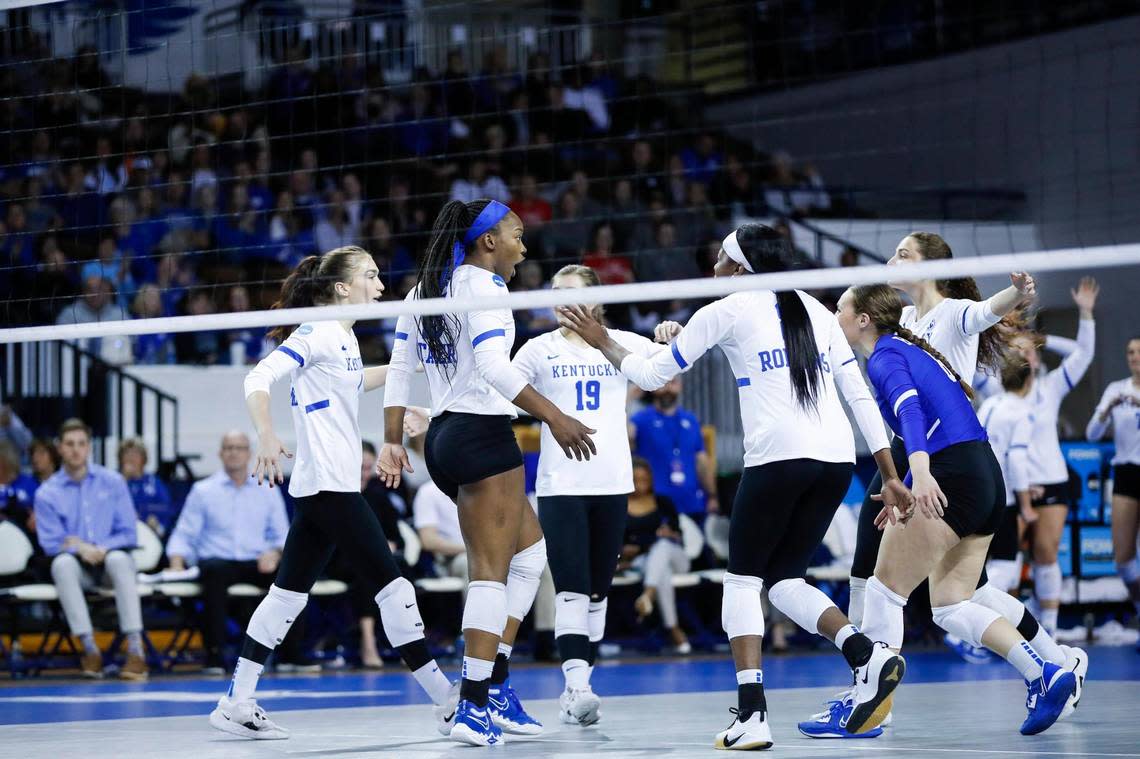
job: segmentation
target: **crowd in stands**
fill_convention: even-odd
[[[347,244],[360,244],[376,256],[391,299],[406,295],[433,218],[444,200],[493,197],[511,205],[525,221],[529,257],[537,263],[514,287],[539,288],[562,263],[581,262],[596,267],[606,283],[685,278],[709,273],[718,243],[734,218],[829,213],[837,208],[814,169],[781,153],[763,154],[693,120],[649,78],[625,79],[598,53],[579,65],[553,70],[542,52],[532,55],[524,71],[510,69],[502,47],[489,53],[478,71],[469,71],[459,50],[450,53],[444,72],[420,70],[408,84],[388,85],[379,70],[351,52],[315,68],[301,47],[269,66],[263,88],[251,92],[192,75],[175,95],[140,92],[113,83],[93,49],[81,49],[71,61],[37,54],[0,60],[0,106],[7,125],[0,176],[0,296],[6,324],[61,324],[185,314],[198,315],[269,307],[284,274],[303,257]],[[148,336],[88,345],[114,363],[250,363],[263,352],[260,332]],[[620,326],[643,328],[655,319],[687,314],[688,303],[612,308],[610,318]],[[540,313],[519,334],[549,326]]]

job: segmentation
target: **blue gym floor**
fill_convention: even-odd
[[[227,684],[227,678],[163,677],[144,684],[42,680],[6,682],[0,690],[0,757],[97,756],[231,757],[294,754],[321,756],[439,756],[462,750],[436,735],[426,699],[413,680],[395,663],[387,672],[264,677],[257,698],[277,721],[294,732],[290,741],[248,743],[211,730],[204,719]],[[1086,695],[1075,715],[1039,737],[1025,738],[1016,732],[1024,713],[1024,687],[1005,662],[970,666],[948,651],[909,653],[906,682],[896,698],[895,723],[880,739],[860,741],[813,741],[799,737],[794,724],[810,715],[824,698],[848,685],[850,676],[837,652],[767,658],[763,665],[777,752],[798,756],[841,756],[869,752],[893,756],[942,754],[1021,756],[1140,756],[1140,733],[1133,705],[1140,686],[1140,655],[1133,647],[1092,647]],[[517,666],[511,678],[517,690],[548,731],[536,739],[509,741],[502,749],[521,755],[578,756],[604,751],[612,756],[659,754],[681,757],[710,754],[712,737],[732,719],[727,709],[735,704],[733,669],[727,657],[603,662],[594,672],[593,687],[603,698],[603,720],[588,730],[558,723],[556,699],[563,686],[557,666]]]

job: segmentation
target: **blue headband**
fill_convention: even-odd
[[[475,242],[479,237],[495,227],[506,214],[510,212],[510,208],[497,200],[490,200],[471,225],[464,235],[462,242],[458,241],[454,244],[451,271],[463,264],[466,253],[466,248]]]

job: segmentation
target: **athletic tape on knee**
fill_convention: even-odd
[[[463,630],[473,629],[483,631],[500,637],[505,629],[507,618],[507,597],[505,584],[491,581],[471,581],[469,585],[461,624]]]
[[[271,584],[266,595],[259,604],[250,619],[246,632],[249,637],[267,648],[272,649],[281,643],[298,616],[302,613],[307,603],[308,594],[285,590]]]
[[[509,617],[520,620],[524,619],[532,606],[540,585],[542,573],[547,561],[545,537],[531,546],[515,554],[511,561],[506,585],[507,611]]]
[[[852,576],[849,581],[849,605],[847,615],[852,624],[861,629],[864,606],[867,579],[863,578],[859,578]]]
[[[604,598],[599,601],[591,601],[588,606],[588,635],[590,642],[595,643],[601,641],[604,637],[608,604],[608,598]]]
[[[1020,562],[1016,560],[992,559],[985,564],[990,584],[1003,591],[1014,590],[1020,583]]]
[[[734,638],[750,635],[764,636],[765,628],[761,597],[763,582],[759,577],[726,573],[723,582],[722,615],[722,626],[730,640]]]
[[[1122,581],[1126,584],[1132,584],[1140,581],[1140,557],[1134,557],[1131,561],[1117,564],[1117,571]]]
[[[386,585],[375,597],[385,635],[392,646],[397,648],[411,642],[424,638],[424,626],[419,610],[414,586],[407,579],[400,577]]]
[[[834,606],[833,602],[819,589],[809,585],[801,578],[783,580],[770,587],[768,592],[771,604],[781,611],[802,628],[813,634],[818,634],[818,620],[823,613]]]
[[[976,645],[980,645],[983,634],[990,625],[1002,616],[996,611],[968,600],[953,604],[932,608],[932,615],[935,623],[948,632]]]
[[[1040,601],[1059,601],[1061,597],[1062,583],[1062,573],[1058,563],[1054,562],[1049,564],[1034,564],[1033,574],[1036,598]]]
[[[589,597],[585,594],[569,592],[558,592],[555,598],[555,639],[567,635],[574,635],[589,636]]]
[[[881,641],[894,650],[901,648],[903,640],[903,612],[907,599],[888,588],[876,577],[872,576],[867,582],[863,617],[860,630],[874,641]]]

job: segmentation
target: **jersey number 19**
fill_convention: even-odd
[[[577,411],[599,409],[600,401],[600,382],[595,380],[586,382],[580,381],[576,383],[577,399]]]

